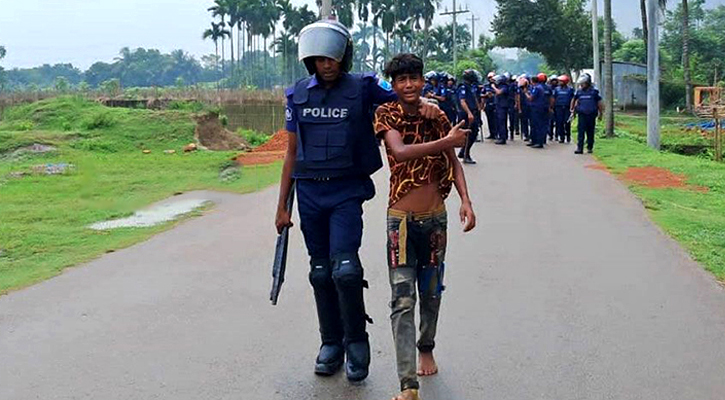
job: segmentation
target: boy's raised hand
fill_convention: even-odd
[[[459,213],[460,215],[461,222],[464,226],[463,231],[468,232],[474,229],[476,225],[476,217],[470,202],[464,202],[461,206]]]
[[[459,123],[452,127],[447,136],[451,142],[453,147],[461,147],[465,145],[469,134],[471,132],[470,129],[466,129],[462,128],[466,121],[462,119]]]
[[[419,104],[419,111],[423,118],[428,120],[432,120],[438,118],[440,114],[441,110],[439,106],[428,98],[422,97]]]

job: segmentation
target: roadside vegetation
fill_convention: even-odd
[[[73,97],[60,97],[6,109],[0,121],[0,294],[23,287],[58,274],[65,268],[90,260],[104,253],[132,245],[170,227],[173,223],[150,228],[125,228],[108,231],[96,231],[86,228],[90,223],[127,216],[137,210],[180,192],[209,189],[246,193],[267,187],[278,179],[279,163],[267,166],[245,166],[236,174],[222,176],[221,171],[227,168],[237,152],[230,151],[214,152],[202,150],[186,153],[181,149],[194,141],[194,123],[192,116],[198,105],[178,106],[176,110],[157,111],[105,107],[97,103]],[[56,149],[40,152],[35,143]]]
[[[615,174],[622,175],[630,168],[649,167],[658,167],[686,177],[689,187],[679,188],[650,188],[630,182],[629,187],[642,201],[654,221],[666,232],[681,243],[697,261],[701,263],[721,281],[725,281],[725,164],[712,161],[710,154],[704,153],[697,156],[689,156],[667,151],[657,152],[646,146],[646,120],[644,115],[617,115],[617,137],[612,139],[598,138],[595,156]],[[702,138],[698,132],[683,131],[678,123],[674,122],[672,115],[667,115],[663,120],[662,140],[665,148],[669,144],[713,144]]]

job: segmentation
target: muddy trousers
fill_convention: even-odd
[[[300,223],[310,258],[311,271],[308,277],[313,288],[317,308],[322,344],[345,345],[356,342],[367,342],[366,324],[368,320],[365,311],[362,289],[368,285],[363,278],[363,270],[358,255],[358,250],[361,244],[363,223],[362,218],[362,204],[374,195],[374,185],[368,176],[363,178],[346,178],[326,180],[297,179],[297,189],[299,204]]]
[[[432,352],[435,346],[435,339],[443,286],[444,262],[447,238],[447,211],[443,207],[437,211],[425,213],[407,213],[389,209],[387,222],[388,230],[388,256],[389,274],[392,296],[391,305],[391,321],[396,353],[397,370],[402,390],[419,388],[417,377],[417,364],[416,349],[421,352]],[[416,341],[415,308],[418,296],[420,297],[420,338]]]

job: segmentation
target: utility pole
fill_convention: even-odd
[[[457,48],[456,41],[457,19],[457,15],[467,13],[470,11],[468,9],[464,10],[460,9],[456,10],[456,0],[453,0],[453,10],[450,12],[447,11],[447,7],[445,12],[439,15],[452,15],[453,21],[452,33],[453,45],[453,68],[455,69],[457,65]]]
[[[471,47],[474,51],[476,48],[476,43],[475,26],[475,22],[479,20],[480,20],[480,18],[475,16],[475,14],[471,13],[471,23],[472,41],[472,45]]]
[[[332,0],[322,0],[321,2],[320,15],[321,19],[327,19],[331,16],[332,12]]]
[[[649,24],[648,35],[647,70],[647,142],[650,147],[657,150],[660,150],[660,101],[659,97],[660,89],[660,75],[659,54],[658,50],[659,40],[658,29],[660,8],[657,0],[648,0],[647,11]]]
[[[595,80],[595,84],[601,91],[601,65],[600,60],[599,37],[598,20],[599,22],[598,13],[598,0],[592,0],[591,6],[592,22],[593,54],[594,70]]]

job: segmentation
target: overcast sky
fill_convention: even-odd
[[[214,53],[214,45],[209,41],[203,41],[200,36],[212,20],[207,10],[213,0],[0,0],[0,45],[5,45],[8,54],[1,64],[6,68],[23,67],[69,62],[84,70],[97,60],[111,62],[122,47],[135,47],[156,48],[166,52],[180,48],[198,57],[204,54]],[[640,24],[638,2],[630,0],[613,0],[613,10],[614,18],[623,33],[628,34]],[[487,32],[495,10],[495,0],[459,0],[458,4],[469,9],[480,19],[475,26],[477,34],[483,30]],[[309,4],[313,10],[317,10],[314,0],[291,0],[295,5]],[[725,0],[708,0],[708,5],[724,4]],[[452,8],[452,0],[443,0],[443,8]],[[437,17],[436,23],[447,22],[450,17]],[[469,13],[463,18],[471,18]]]

